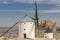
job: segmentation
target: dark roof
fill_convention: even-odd
[[[52,30],[48,27],[46,31],[43,33],[52,33]]]

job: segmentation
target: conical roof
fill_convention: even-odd
[[[25,15],[23,19],[20,21],[25,22],[32,22],[33,20],[33,19],[26,15]]]
[[[52,30],[48,27],[46,31],[43,33],[52,33]]]

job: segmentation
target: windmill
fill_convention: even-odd
[[[39,30],[38,21],[39,20],[38,16],[37,7],[37,3],[35,1],[35,18],[31,17],[35,22],[35,26],[38,30],[38,34],[39,34]],[[15,28],[15,24],[16,25],[20,22],[17,22],[12,26],[5,32],[1,35],[0,36],[1,37],[5,35],[5,34],[9,32],[9,30],[11,30],[14,26]],[[26,14],[25,15],[26,17]]]

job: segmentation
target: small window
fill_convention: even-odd
[[[24,30],[26,30],[25,28]]]
[[[25,22],[24,24],[26,24]]]
[[[32,24],[31,22],[30,24]]]

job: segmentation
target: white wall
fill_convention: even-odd
[[[44,37],[47,38],[53,38],[53,33],[44,33]]]
[[[34,39],[35,37],[35,27],[34,22],[20,22],[19,25],[19,36],[20,38],[24,38],[24,33],[25,33],[27,38],[29,38]],[[24,29],[25,29],[25,30],[24,31]]]

